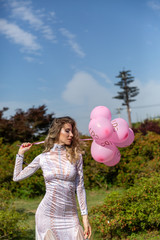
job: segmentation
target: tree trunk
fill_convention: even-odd
[[[129,105],[127,106],[128,120],[129,124],[129,128],[132,128],[131,115],[131,113]]]

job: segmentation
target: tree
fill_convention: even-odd
[[[47,109],[45,105],[42,105],[36,108],[34,107],[28,109],[26,112],[21,109],[17,109],[15,115],[12,116],[8,119],[3,117],[4,110],[5,111],[9,109],[7,108],[2,108],[4,109],[0,111],[0,137],[2,137],[4,142],[7,142],[12,143],[17,140],[22,141],[32,141],[37,139],[44,135],[46,135],[49,127],[51,123],[53,120],[54,113],[48,114],[46,113]]]
[[[130,86],[129,85],[134,81],[134,77],[130,75],[130,70],[126,71],[123,71],[119,72],[119,75],[115,77],[122,79],[120,81],[114,84],[115,85],[120,87],[123,91],[118,92],[118,95],[112,98],[123,100],[123,101],[122,105],[127,106],[128,120],[130,129],[132,127],[131,116],[130,103],[134,101],[137,101],[133,98],[139,94],[139,90],[138,87]]]

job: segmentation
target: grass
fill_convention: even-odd
[[[28,228],[27,233],[27,237],[22,237],[19,239],[16,240],[31,240],[35,239],[35,216],[36,210],[39,204],[43,197],[37,197],[39,198],[29,199],[15,199],[14,203],[17,210],[18,211],[24,213],[24,212],[27,213],[28,217],[27,222],[20,223],[26,226],[26,224]],[[106,195],[106,190],[102,189],[98,190],[90,190],[92,191],[86,190],[87,198],[87,202],[88,210],[89,210],[94,206],[103,203],[103,201]],[[92,233],[92,239],[96,240],[100,240],[100,238],[99,234],[94,231]],[[78,204],[77,204],[80,221],[81,221],[80,211],[79,208]]]
[[[35,235],[35,216],[36,210],[39,204],[42,199],[42,197],[37,197],[39,198],[29,199],[16,199],[14,203],[15,203],[15,206],[18,212],[27,213],[28,219],[27,218],[27,223],[25,222],[23,223],[25,227],[26,224],[28,228],[30,233],[32,236],[32,238],[27,238],[30,240],[30,239],[34,239]]]
[[[21,224],[28,227],[27,234],[26,232],[26,237],[21,237],[16,240],[34,240],[35,238],[35,213],[38,206],[43,197],[37,197],[39,198],[29,199],[17,199],[15,200],[15,204],[17,211],[27,213],[28,217],[27,221],[25,222],[21,222]],[[88,210],[90,210],[92,207],[100,204],[103,203],[104,199],[107,196],[105,195],[115,189],[111,189],[110,191],[106,191],[105,189],[100,189],[98,190],[87,190],[86,189]],[[160,235],[158,231],[153,231],[155,232],[151,232],[143,233],[133,234],[124,239],[124,238],[121,240],[160,240]],[[95,231],[97,230],[92,229],[92,236],[91,240],[102,240],[101,236]],[[81,217],[79,207],[77,203],[79,217],[81,223]],[[118,191],[123,191],[123,189],[116,189]],[[118,240],[115,238],[111,239],[114,240]]]
[[[133,234],[129,237],[125,240],[160,240],[160,236],[158,231],[152,231],[154,232],[143,233]]]

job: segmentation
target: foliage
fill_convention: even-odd
[[[134,184],[135,179],[139,179],[143,176],[150,176],[153,171],[160,171],[159,151],[160,147],[160,136],[154,133],[149,133],[144,136],[138,132],[135,136],[135,140],[133,144],[129,147],[120,149],[121,155],[121,159],[120,163],[113,167],[107,167],[106,165],[98,163],[91,158],[90,148],[91,142],[87,142],[83,143],[83,148],[85,152],[83,157],[84,163],[84,173],[85,187],[88,189],[106,187],[117,184],[120,186],[125,186],[127,187]],[[24,197],[26,196],[31,197],[43,194],[45,190],[44,187],[44,182],[41,170],[38,170],[33,176],[29,178],[24,181],[16,182],[16,183],[12,181],[13,176],[14,162],[15,156],[18,150],[17,145],[21,143],[16,142],[12,145],[6,144],[0,144],[1,165],[0,169],[1,173],[0,185],[4,187],[11,190],[15,195]],[[25,154],[25,162],[29,163],[38,155],[43,151],[43,145],[37,145],[32,147],[30,151]]]
[[[23,208],[23,211],[27,213],[28,217],[26,221],[23,222],[24,225],[26,225],[26,222],[29,226],[29,228],[27,230],[27,237],[21,237],[16,239],[19,240],[31,240],[35,239],[35,213],[38,206],[42,199],[42,196],[31,199],[16,199],[14,203],[15,203],[16,210],[21,211],[22,211]],[[88,209],[91,209],[91,207],[96,205],[101,202],[102,204],[106,195],[106,191],[103,189],[99,189],[97,190],[88,190],[86,191],[87,197],[87,205]],[[102,238],[99,238],[99,234],[96,234],[94,229],[92,229],[92,237],[90,240],[99,240]],[[82,217],[80,211],[78,200],[77,201],[78,215],[81,223],[82,225]]]
[[[120,163],[113,167],[107,167],[106,165],[98,163],[92,159],[90,151],[90,147],[91,143],[86,143],[84,158],[84,172],[85,186],[88,188],[100,187],[105,186],[116,185],[126,187],[128,187],[134,184],[135,179],[138,179],[144,176],[149,176],[155,171],[160,173],[160,137],[157,133],[149,132],[145,136],[140,133],[135,134],[135,141],[129,147],[125,148],[119,148],[121,154],[121,158]]]
[[[25,235],[25,233],[26,227],[22,227],[20,223],[22,220],[26,219],[27,216],[24,214],[17,212],[11,202],[12,196],[9,190],[1,189],[0,194],[0,238],[3,239],[9,240],[10,239],[17,239],[17,237],[21,235]]]
[[[132,86],[129,85],[134,81],[134,77],[130,75],[130,70],[126,71],[122,70],[124,71],[119,72],[119,75],[116,77],[122,79],[117,83],[115,85],[119,86],[122,91],[119,91],[117,96],[116,96],[112,98],[118,99],[123,101],[122,104],[123,105],[127,107],[128,119],[129,123],[129,127],[132,128],[131,118],[130,105],[131,102],[135,101],[134,97],[138,95],[139,94],[139,90],[138,87]]]
[[[39,138],[41,136],[45,134],[48,130],[48,128],[51,123],[52,122],[54,113],[48,114],[46,113],[47,109],[45,105],[42,105],[37,108],[33,107],[28,109],[26,112],[21,109],[17,109],[15,115],[10,117],[9,119],[3,117],[4,112],[8,110],[8,108],[2,108],[4,109],[0,111],[0,137],[2,137],[4,143],[12,143],[17,140],[22,141],[32,141]]]
[[[132,185],[133,185],[135,180],[145,176],[147,177],[151,176],[153,172],[160,172],[160,136],[157,134],[152,132],[148,132],[148,134],[144,136],[140,133],[135,134],[135,140],[132,145],[126,148],[122,148],[120,149],[121,155],[121,160],[119,164],[118,165],[118,173],[116,177],[116,182],[119,186],[123,186],[128,187]]]
[[[126,148],[120,148],[121,156],[120,163],[113,167],[107,167],[106,165],[99,163],[92,159],[90,151],[91,141],[81,143],[84,151],[83,159],[84,165],[84,180],[86,189],[100,188],[105,187],[107,190],[111,185],[116,185],[128,188],[128,187],[133,185],[135,180],[145,176],[149,177],[154,172],[160,172],[160,149],[160,136],[155,133],[150,132],[145,136],[138,132],[135,136],[135,140],[132,145]],[[44,180],[42,175],[42,171],[38,170],[34,175],[29,178],[25,179],[25,181],[15,182],[12,181],[15,161],[15,157],[18,150],[18,146],[17,145],[21,142],[16,142],[12,144],[2,144],[2,138],[0,141],[0,152],[1,164],[0,168],[1,174],[0,184],[1,186],[11,190],[14,195],[21,197],[32,197],[44,194],[45,190]],[[38,155],[43,151],[43,145],[34,145],[25,155],[24,161],[28,164]]]
[[[13,173],[15,161],[15,157],[18,150],[18,146],[16,145],[20,144],[19,142],[15,142],[15,143],[11,145],[7,144],[2,144],[0,145],[1,165],[1,169],[0,167],[1,174],[0,185],[5,188],[11,190],[14,195],[24,197],[33,197],[35,196],[44,194],[45,190],[44,179],[42,175],[42,171],[38,170],[34,175],[29,178],[25,179],[25,181],[15,182],[13,182]],[[26,164],[28,164],[38,155],[43,151],[43,146],[39,145],[35,145],[37,146],[32,146],[32,149],[25,154],[25,160]]]
[[[13,182],[13,173],[15,161],[15,157],[18,150],[18,146],[21,142],[16,142],[12,144],[3,144],[1,139],[0,149],[1,167],[0,165],[1,176],[0,183],[1,187],[5,187],[6,189],[10,189],[15,196],[20,197],[29,197],[29,198],[41,195],[45,193],[45,187],[43,175],[41,170],[39,170],[32,176],[24,180],[17,182]],[[117,173],[118,165],[113,168],[108,168],[107,166],[98,163],[92,159],[90,152],[90,142],[86,143],[87,142],[83,143],[83,148],[85,152],[83,156],[84,168],[84,177],[85,185],[86,189],[99,188],[104,187],[108,188],[109,183],[112,183],[114,177]],[[43,145],[34,145],[29,151],[25,153],[24,161],[28,164],[38,155],[43,152]],[[25,163],[23,167],[26,167]],[[39,139],[42,140],[44,139]]]
[[[106,198],[103,204],[92,208],[89,214],[90,215],[93,228],[96,228],[102,235],[102,239],[112,239],[116,237],[115,239],[120,239],[124,237],[140,231],[145,231],[158,230],[160,226],[160,177],[158,172],[149,178],[145,177],[140,179],[136,181],[133,187],[131,187],[125,191],[119,192],[115,191],[110,193]]]
[[[90,149],[91,147],[91,142],[84,142],[83,145],[84,152],[83,159],[84,168],[83,169],[84,173],[84,177],[85,187],[87,189],[100,188],[105,187],[107,190],[109,186],[113,184],[118,172],[118,165],[112,168],[110,168],[103,164],[97,162],[92,158]]]
[[[123,101],[122,105],[124,105],[128,106],[130,102],[136,101],[134,100],[136,99],[132,99],[139,94],[139,89],[137,87],[129,86],[134,80],[134,77],[130,75],[130,70],[126,71],[120,71],[118,76],[116,77],[122,79],[117,83],[115,85],[120,87],[123,91],[117,93],[119,94],[113,98],[119,99]]]
[[[113,191],[105,200],[104,204],[92,209],[90,214],[93,226],[93,228],[99,230],[98,234],[102,234],[102,239],[120,239],[129,235],[132,237],[125,239],[134,239],[133,236],[139,232],[156,230],[160,227],[159,214],[160,207],[159,203],[160,197],[160,179],[159,175],[160,169],[160,135],[153,132],[149,132],[145,135],[139,132],[135,134],[135,140],[132,145],[126,148],[120,148],[121,155],[121,159],[120,163],[113,167],[107,167],[106,165],[98,163],[92,159],[90,151],[91,142],[82,142],[82,147],[84,151],[83,159],[84,161],[84,175],[85,187],[88,189],[107,187],[111,185],[117,185],[123,187],[123,191]],[[4,144],[2,137],[0,140],[0,149],[1,167],[0,165],[1,176],[0,183],[3,188],[11,190],[14,195],[22,197],[33,197],[44,194],[45,190],[44,180],[40,169],[31,177],[20,182],[12,182],[13,177],[14,161],[20,142],[15,142],[12,144]],[[43,145],[37,145],[32,147],[30,151],[25,154],[25,162],[28,164],[38,155],[43,151]],[[8,217],[8,222],[10,219],[8,209],[11,213],[13,225],[4,220],[4,224],[13,226],[15,223],[14,217],[21,218],[15,210],[13,214],[11,208],[5,207],[6,216]],[[3,222],[4,214],[2,214],[0,221]],[[83,138],[89,138],[85,136],[80,136]],[[15,231],[19,232],[23,230],[23,229]],[[11,231],[11,235],[14,235],[13,231]],[[20,225],[17,224],[17,230]]]
[[[125,238],[125,240],[145,240],[143,239],[148,240],[160,240],[160,232],[157,230],[153,230],[155,231],[148,231],[136,233],[131,234],[129,237]]]
[[[140,123],[138,127],[134,128],[134,132],[140,132],[144,135],[145,135],[149,132],[148,131],[154,132],[158,134],[160,134],[160,122],[157,120],[151,120],[148,119],[144,120],[144,122]]]

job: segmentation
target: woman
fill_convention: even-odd
[[[42,169],[46,187],[46,193],[36,212],[36,240],[78,240],[90,238],[91,234],[91,228],[88,219],[85,188],[84,189],[83,172],[83,162],[79,144],[79,139],[78,132],[75,121],[69,117],[64,117],[60,118],[55,118],[49,130],[49,132],[44,142],[45,148],[44,152],[36,157],[27,167],[22,170],[22,168],[24,153],[32,147],[32,144],[28,143],[23,143],[19,149],[18,153],[16,156],[16,160],[13,181],[19,181],[30,176],[40,168]],[[76,203],[75,192],[76,190],[84,227],[84,233],[80,225],[78,217]]]

